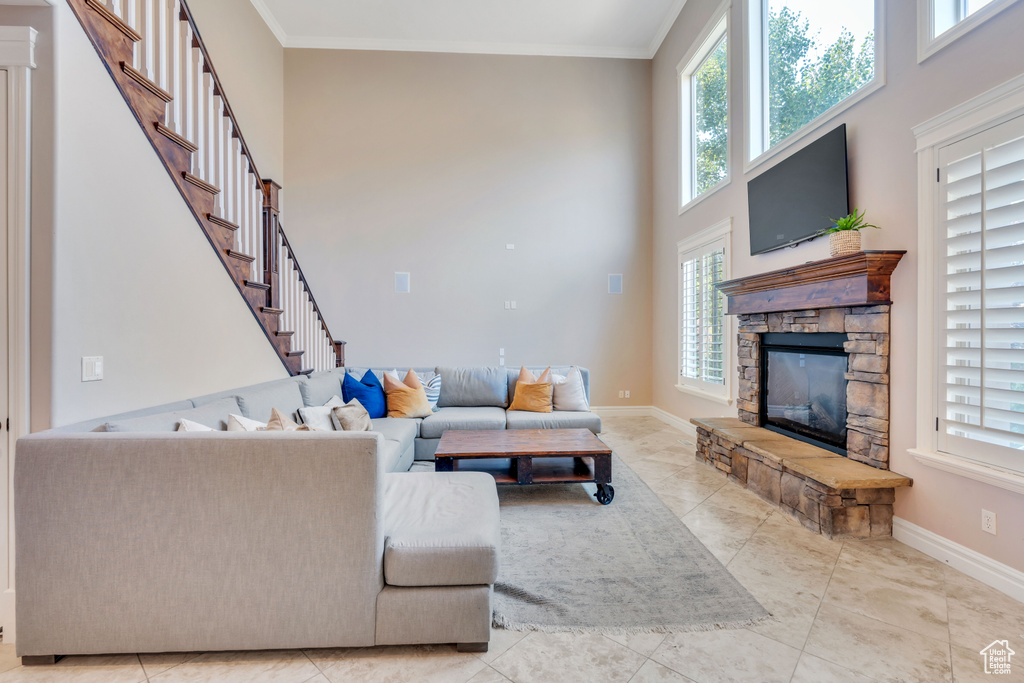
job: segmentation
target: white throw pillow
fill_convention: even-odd
[[[335,430],[331,415],[331,410],[335,407],[343,406],[345,403],[339,396],[335,395],[327,402],[322,406],[312,406],[300,408],[298,411],[303,423],[315,430],[326,431],[330,431]]]
[[[249,432],[263,431],[267,428],[265,423],[239,415],[233,414],[229,414],[227,425],[227,431],[232,432],[240,432],[238,431]]]
[[[558,411],[590,411],[583,382],[582,374],[577,366],[572,366],[567,376],[552,375],[553,393],[553,410]]]
[[[217,430],[192,420],[182,419],[179,424],[177,431],[188,432],[200,432],[217,431]]]

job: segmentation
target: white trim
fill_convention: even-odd
[[[761,17],[761,12],[752,13],[752,4],[757,2],[759,8],[764,0],[748,0],[744,31],[744,44],[748,57],[742,70],[743,78],[744,108],[746,123],[747,148],[744,155],[744,174],[751,171],[821,128],[841,114],[886,85],[886,33],[885,0],[875,0],[874,6],[875,18],[874,38],[875,52],[874,78],[854,93],[810,121],[788,137],[768,149],[762,149],[767,139],[767,130],[759,134],[754,133],[753,102],[762,100],[763,96],[760,91],[764,76],[756,80],[750,76],[756,65],[762,73],[767,67],[759,57],[755,64],[752,47],[754,43],[752,21]],[[763,112],[756,122],[759,128],[764,129],[766,125]],[[757,38],[757,45],[761,46],[761,37]]]
[[[718,394],[706,391],[696,387],[683,384],[676,384],[675,387],[678,391],[696,396],[707,400],[726,405],[732,405],[733,401],[732,396]]]
[[[917,142],[918,166],[918,226],[917,335],[919,340],[932,339],[935,325],[935,225],[937,217],[939,184],[935,180],[939,149],[1024,114],[1024,74],[1002,84],[912,128]],[[917,352],[917,422],[915,448],[909,452],[925,465],[1005,489],[1015,490],[1018,485],[1014,475],[964,459],[937,453],[937,434],[934,428],[936,413],[936,393],[935,351],[931,343],[919,344]]]
[[[682,431],[692,438],[696,443],[697,437],[697,431],[695,426],[687,420],[683,419],[655,406],[650,406],[650,416],[654,417],[665,423]]]
[[[679,133],[679,143],[677,147],[677,158],[679,215],[705,197],[717,191],[731,182],[732,170],[731,158],[733,131],[733,106],[731,92],[734,60],[728,52],[735,46],[729,36],[731,0],[723,0],[713,13],[701,33],[677,65],[677,98],[678,108],[677,129]],[[694,195],[694,150],[692,146],[695,126],[692,97],[692,76],[704,62],[723,38],[726,42],[726,104],[727,110],[726,133],[726,174],[723,179],[703,192]]]
[[[676,0],[670,8],[660,25],[648,48],[648,58],[653,59],[657,53],[666,37],[678,18],[687,0]]]
[[[919,462],[929,467],[951,473],[978,481],[1019,494],[1024,494],[1024,475],[1002,470],[985,464],[946,454],[914,448],[907,451]]]
[[[650,406],[591,406],[590,410],[602,418],[621,417],[643,417],[650,416]]]
[[[4,218],[7,247],[7,327],[8,331],[7,384],[10,427],[5,436],[7,443],[5,462],[0,463],[5,475],[3,485],[0,539],[2,538],[0,580],[3,597],[0,601],[0,625],[4,626],[4,642],[16,642],[16,628],[14,602],[15,558],[13,488],[16,440],[29,432],[30,385],[29,380],[30,357],[29,316],[30,306],[31,160],[31,69],[35,66],[34,51],[37,32],[29,27],[0,27],[0,39],[4,42],[0,57],[0,67],[7,71],[7,159],[3,160],[7,165],[7,214]]]
[[[433,41],[353,38],[309,36],[287,37],[284,47],[290,48],[381,51],[508,55],[531,56],[549,56],[646,60],[650,58],[647,47],[603,47],[583,45],[473,42],[469,41]]]
[[[1024,572],[997,561],[899,517],[894,517],[892,534],[894,539],[922,552],[979,581],[1006,594],[1019,601],[1024,602]]]
[[[936,37],[931,36],[934,25],[934,0],[918,0],[918,55],[917,59],[918,63],[922,62],[1017,2],[1017,0],[995,0],[962,20]]]
[[[249,0],[260,15],[264,22],[274,35],[277,40],[282,47],[290,47],[288,36],[270,9],[268,8],[263,0]]]
[[[687,237],[682,239],[677,242],[677,249],[678,253],[682,253],[693,250],[719,239],[726,238],[731,238],[732,226],[732,217],[730,216],[707,228]],[[727,264],[731,259],[730,255],[727,253]],[[727,242],[727,247],[730,246]]]

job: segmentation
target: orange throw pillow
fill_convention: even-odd
[[[533,373],[523,366],[520,372],[515,389],[513,401],[509,409],[523,411],[545,413],[552,413],[552,388],[550,366],[541,374],[540,378],[536,378]]]
[[[414,371],[410,369],[406,375],[403,382],[399,382],[389,374],[385,373],[383,377],[383,385],[386,396],[387,410],[387,417],[394,418],[413,418],[428,417],[433,413],[426,395],[423,385]]]

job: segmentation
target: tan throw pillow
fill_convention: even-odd
[[[372,428],[372,423],[368,412],[357,399],[354,398],[343,406],[333,408],[331,412],[332,416],[332,421],[336,430],[353,431],[370,431]]]
[[[283,431],[287,432],[294,431],[320,431],[312,429],[307,425],[301,425],[292,420],[276,408],[273,408],[270,419],[265,429],[266,432],[279,431]]]
[[[513,410],[544,413],[552,413],[552,388],[550,367],[545,370],[538,379],[523,365],[518,378],[512,403],[508,410]]]
[[[383,383],[387,405],[387,417],[392,418],[417,418],[430,416],[433,412],[431,408],[423,385],[414,371],[410,369],[401,383],[388,373],[383,374]]]

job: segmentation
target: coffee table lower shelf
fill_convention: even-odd
[[[435,471],[472,471],[490,473],[498,485],[522,485],[576,483],[597,483],[597,501],[604,505],[610,504],[614,496],[614,489],[611,483],[611,456],[602,454],[582,457],[535,457],[531,455],[519,455],[511,457],[478,457],[435,456]]]

